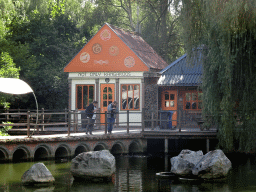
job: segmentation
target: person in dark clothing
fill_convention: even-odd
[[[119,111],[118,112],[117,101],[114,101],[114,102],[108,105],[107,110],[108,114],[107,115],[107,121],[108,125],[107,130],[110,135],[111,133],[113,128],[114,122],[115,124],[116,115]]]
[[[86,134],[89,134],[89,132],[92,136],[92,132],[96,116],[97,105],[98,103],[97,101],[93,101],[93,103],[91,103],[86,109],[86,114],[88,119],[89,117],[89,122],[86,128]]]

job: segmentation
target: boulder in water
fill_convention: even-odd
[[[28,170],[23,174],[21,180],[23,185],[27,185],[48,184],[52,184],[55,180],[51,173],[43,163],[36,163]]]
[[[193,151],[186,149],[184,150],[182,150],[179,155],[171,158],[171,172],[177,175],[184,176],[192,175],[192,170],[196,164],[200,161],[203,156],[203,152],[201,151]]]
[[[100,151],[93,151],[81,153],[74,158],[71,162],[71,172],[74,178],[77,179],[97,179],[101,178],[106,179],[110,179],[115,172],[116,171],[116,167],[115,158],[109,151],[110,150],[104,150]]]
[[[231,168],[232,166],[231,161],[227,158],[223,152],[223,151],[218,149],[218,150],[211,151],[204,155],[203,157],[198,163],[192,170],[192,174],[195,175],[196,175],[200,178],[205,179],[214,179],[223,178],[227,176],[228,172]]]

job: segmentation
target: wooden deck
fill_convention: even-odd
[[[117,137],[129,134],[130,135],[139,135],[144,138],[147,139],[207,139],[207,138],[211,139],[215,139],[217,135],[217,130],[213,128],[209,130],[202,131],[198,128],[191,128],[171,129],[164,129],[154,128],[156,129],[149,128],[145,128],[143,132],[141,128],[135,127],[130,127],[129,129],[129,133],[127,133],[127,129],[125,128],[114,128],[111,135]],[[63,127],[64,128],[57,127],[59,128],[48,128],[44,131],[40,131],[39,133],[35,130],[33,135],[31,136],[34,137],[40,138],[49,137],[68,137],[67,128]],[[8,136],[0,137],[0,139],[4,139],[27,138],[25,129],[20,129],[22,130],[15,129],[16,134],[11,135],[13,136]],[[107,134],[105,134],[105,129],[97,129],[93,131],[93,136],[103,136],[104,138],[104,135],[111,136]],[[86,135],[84,131],[80,130],[76,131],[78,132],[71,132],[69,136],[70,137],[75,137],[80,136],[84,137]],[[31,129],[31,134],[33,131],[33,129]],[[91,136],[89,135],[88,135],[89,138]]]

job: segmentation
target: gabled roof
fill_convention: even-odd
[[[158,81],[158,85],[167,86],[197,86],[201,84],[202,82],[201,78],[202,78],[203,67],[202,60],[202,53],[201,51],[197,51],[196,57],[189,63],[187,61],[187,54],[185,54],[171,64],[160,72],[161,76]]]
[[[107,24],[122,40],[145,64],[150,68],[157,69],[163,69],[168,65],[154,50],[143,38],[136,33],[134,32],[125,31],[125,30],[109,24]]]
[[[151,46],[144,41],[142,37],[132,32],[125,31],[125,30],[111,25],[106,23],[101,28],[83,48],[79,52],[68,64],[64,69],[64,72],[94,72],[117,71],[150,71],[150,69],[161,70],[168,66],[166,62],[155,52]]]

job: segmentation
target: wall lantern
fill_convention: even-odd
[[[109,78],[105,78],[105,82],[108,83],[109,83],[110,79]]]

